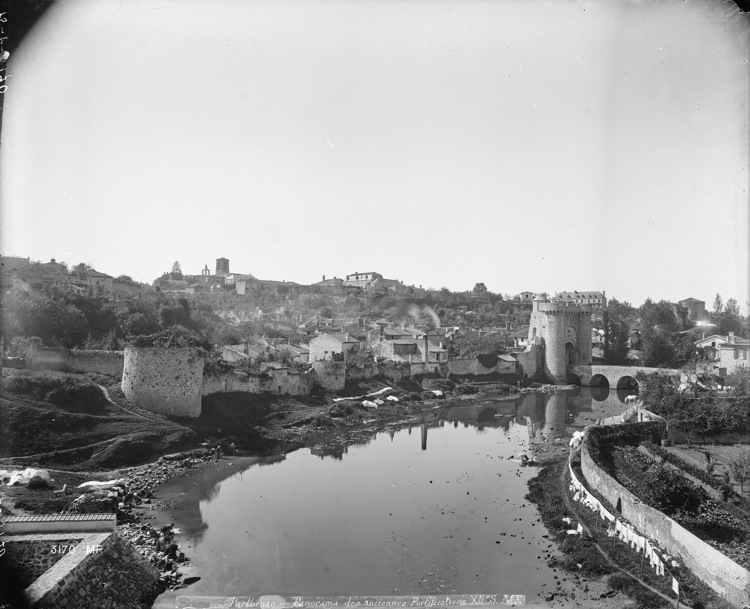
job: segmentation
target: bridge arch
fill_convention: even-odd
[[[599,373],[594,373],[590,378],[589,382],[589,386],[608,388],[610,387],[610,382],[606,375]]]
[[[630,390],[639,388],[639,384],[635,377],[628,374],[622,376],[617,380],[616,387],[619,390],[623,389]]]
[[[567,376],[567,381],[569,385],[573,385],[580,386],[582,385],[582,381],[580,376],[579,375],[575,373],[569,372]]]

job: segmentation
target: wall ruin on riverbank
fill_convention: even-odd
[[[26,369],[34,371],[49,370],[76,373],[85,373],[92,372],[122,378],[124,363],[124,351],[82,350],[42,347],[40,338],[32,338],[26,353]]]
[[[296,371],[285,367],[277,368],[269,367],[257,375],[240,372],[230,372],[217,375],[204,375],[201,390],[203,396],[219,393],[234,392],[241,392],[257,394],[267,392],[273,393],[277,395],[306,396],[310,394],[314,385],[314,374]]]
[[[613,506],[621,506],[621,515],[631,522],[641,534],[658,541],[670,555],[676,556],[700,579],[730,603],[740,607],[746,602],[750,593],[750,572],[739,565],[726,556],[685,529],[663,513],[647,505],[608,474],[595,460],[589,449],[590,438],[586,438],[581,449],[581,468],[587,483],[608,501]],[[611,442],[616,434],[609,430],[631,428],[631,433],[642,433],[644,439],[651,438],[655,430],[664,430],[663,423],[653,422],[619,426],[612,428],[604,427],[588,429],[587,435],[595,434],[594,441]]]
[[[201,411],[204,359],[196,349],[134,348],[130,347],[125,349],[125,356],[122,380],[122,390],[126,397],[139,407],[154,412],[172,416],[198,417]]]

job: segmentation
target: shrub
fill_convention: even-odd
[[[32,477],[29,481],[27,485],[29,489],[36,490],[47,490],[52,488],[50,484],[46,479],[42,477],[37,475]]]

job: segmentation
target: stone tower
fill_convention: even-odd
[[[557,384],[567,384],[567,366],[572,365],[591,365],[592,329],[590,308],[560,301],[554,298],[550,301],[538,295],[534,298],[530,322],[528,340],[529,344],[542,345],[544,352],[544,373]]]
[[[218,277],[225,277],[230,274],[229,271],[229,260],[223,257],[216,259],[216,270],[215,275]]]

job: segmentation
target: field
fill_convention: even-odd
[[[710,461],[714,466],[714,475],[720,479],[724,478],[724,472],[729,470],[729,462],[738,456],[741,448],[739,445],[729,446],[718,446],[685,447],[681,446],[670,447],[665,449],[687,462],[701,469],[705,469],[708,462],[706,458],[706,454],[710,454]],[[745,496],[750,496],[750,483],[745,483]],[[737,493],[740,493],[740,484],[733,484],[733,487]]]

